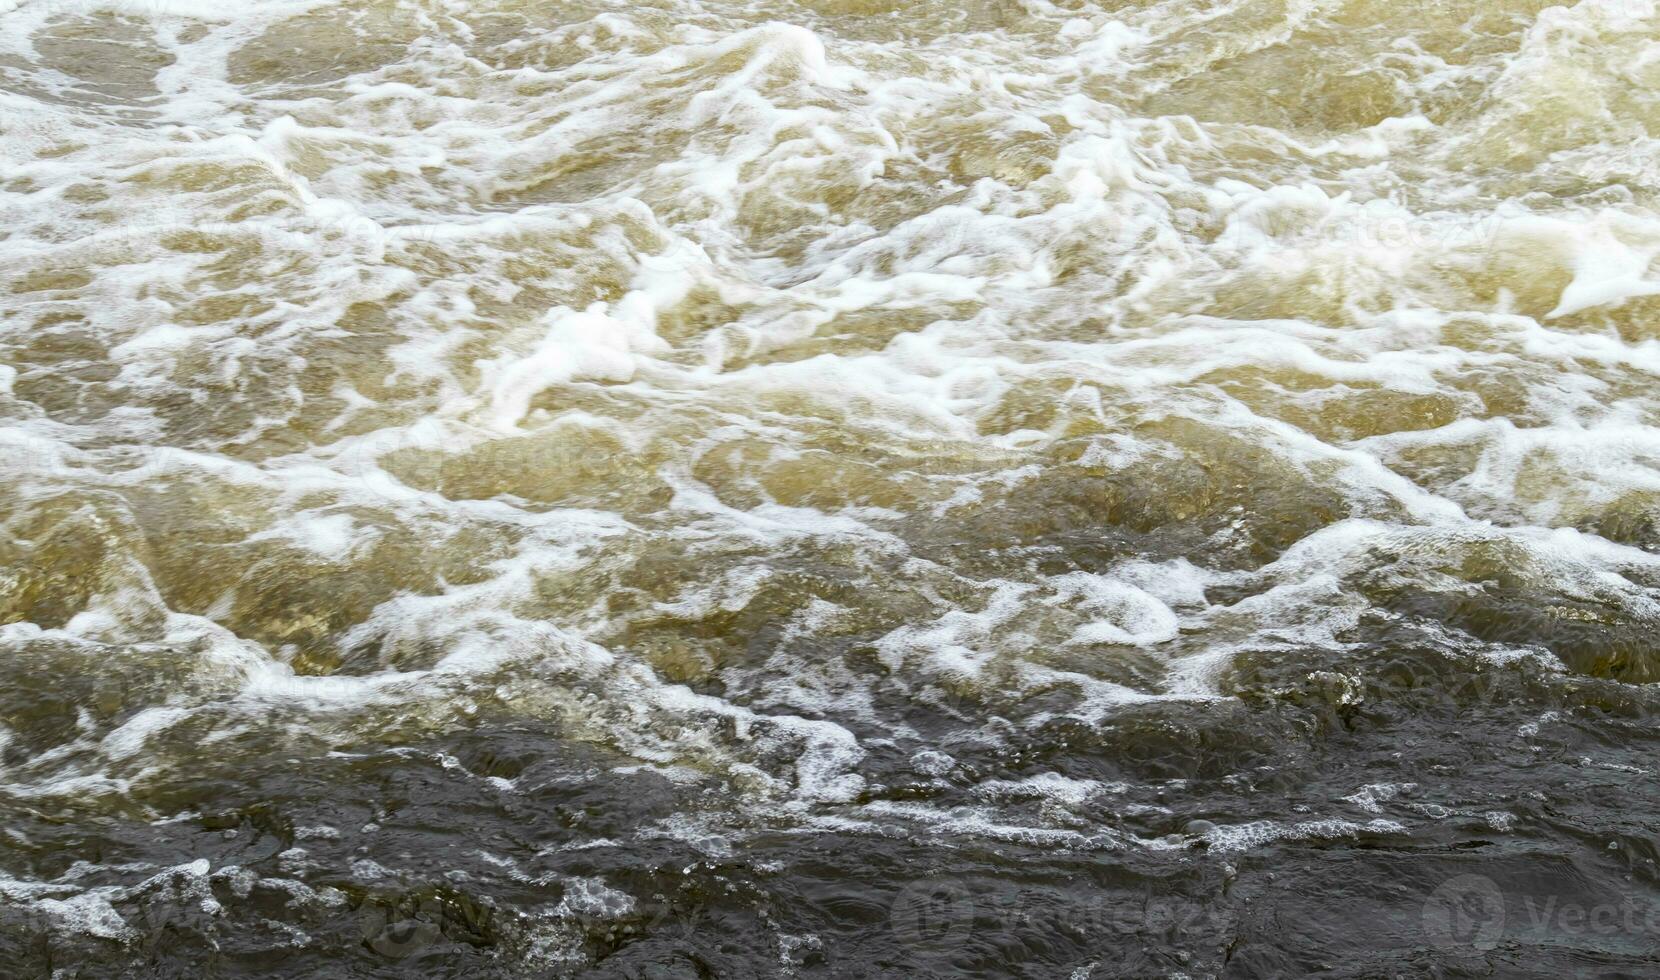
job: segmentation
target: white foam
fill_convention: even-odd
[[[1653,388],[1660,352],[1634,309],[1660,291],[1644,81],[1653,81],[1652,3],[1596,0],[1545,10],[1503,44],[1456,64],[1404,19],[1387,52],[1333,44],[1328,71],[1359,84],[1386,63],[1393,116],[1329,128],[1311,105],[1256,104],[1250,81],[1221,94],[1206,80],[1273,61],[1298,31],[1331,26],[1332,5],[1300,2],[1258,24],[1246,7],[1160,3],[1106,13],[1029,0],[998,30],[965,8],[961,33],[902,41],[847,13],[694,4],[671,24],[643,10],[535,12],[505,41],[460,7],[439,18],[314,0],[213,7],[191,0],[0,0],[9,70],[35,87],[0,94],[5,180],[0,336],[18,356],[0,369],[0,486],[20,515],[63,493],[125,515],[86,599],[59,627],[0,625],[0,645],[60,644],[90,657],[163,642],[192,683],[79,730],[14,773],[19,794],[118,793],[169,760],[169,733],[190,724],[191,744],[226,745],[280,716],[349,734],[394,711],[423,733],[467,726],[484,704],[547,719],[682,780],[717,779],[793,810],[856,807],[872,748],[914,736],[876,696],[961,696],[962,741],[913,753],[918,774],[943,779],[970,747],[1004,739],[987,706],[1055,690],[1086,724],[1152,699],[1216,698],[1218,676],[1238,655],[1337,648],[1374,605],[1353,584],[1389,555],[1388,573],[1430,588],[1449,562],[1499,548],[1529,581],[1652,620],[1654,555],[1589,531],[1617,508],[1648,516],[1660,494]],[[321,641],[383,659],[373,673],[305,676],[239,621],[240,556],[299,553],[314,566],[377,575],[373,561],[448,563]],[[1154,545],[1202,523],[1215,532],[1190,555],[1039,572],[1069,554],[994,553],[955,531],[989,521],[1039,525],[1066,480],[1111,482],[1104,494],[1194,497],[1145,534]],[[653,616],[668,631],[766,608],[778,601],[776,644],[718,663],[721,698],[675,683],[617,638]],[[393,462],[471,476],[507,438],[570,441],[615,436],[616,460],[582,442],[570,499],[472,498]],[[158,55],[150,77],[103,89],[50,62],[58,20]],[[1055,774],[979,786],[985,808],[947,815],[959,832],[1022,839],[998,812],[1042,797],[1064,807],[1097,803],[1108,790]],[[1280,554],[1244,555],[1252,517],[1280,522],[1305,499],[1331,511]],[[801,651],[869,629],[880,668]],[[789,575],[824,564],[856,597],[796,596]],[[1474,643],[1486,656],[1563,669],[1536,649]],[[180,612],[177,575],[227,579]],[[1223,848],[1300,832],[1252,825],[1217,838]],[[830,461],[805,487],[774,477],[808,457]],[[337,36],[354,39],[295,68],[283,58]],[[729,481],[709,474],[726,449],[749,454]],[[114,930],[95,903],[62,912]],[[1079,505],[1080,538],[1111,515]],[[157,549],[188,568],[152,575]],[[217,520],[174,531],[170,513]]]

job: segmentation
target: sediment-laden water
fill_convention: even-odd
[[[1660,12],[1650,0],[1100,0],[276,0],[0,0],[0,972],[9,977],[1347,977],[1653,975],[1660,946],[1660,730]]]

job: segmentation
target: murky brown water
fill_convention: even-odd
[[[1649,0],[1093,2],[366,2],[0,0],[0,970],[8,976],[927,977],[1641,975],[1654,969],[1660,588],[1660,14]]]

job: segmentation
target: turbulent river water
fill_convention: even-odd
[[[1660,640],[1660,10],[1641,0],[661,0],[0,0],[0,972],[9,977],[1344,977],[1654,975],[1660,943]]]

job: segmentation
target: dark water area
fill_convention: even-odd
[[[1536,678],[1520,670],[1473,671],[1401,635],[1386,653],[1357,652],[1354,663],[1302,662],[1289,655],[1238,677],[1237,700],[1124,712],[1102,727],[1056,724],[999,751],[960,754],[947,770],[921,775],[897,753],[863,801],[933,805],[928,817],[832,830],[747,814],[740,798],[722,788],[678,786],[654,772],[617,776],[619,759],[539,727],[491,721],[431,742],[342,745],[320,754],[203,764],[151,786],[133,805],[196,814],[156,824],[123,812],[7,806],[9,877],[74,878],[137,928],[120,944],[88,937],[68,942],[46,922],[8,913],[0,954],[19,976],[885,977],[1643,976],[1652,973],[1660,911],[1652,813],[1653,698],[1611,681]],[[973,786],[1042,772],[1096,779],[1124,787],[1088,801],[1015,800],[1012,812],[1048,810],[1054,833],[954,827],[939,817],[974,803]],[[650,833],[697,815],[695,833]]]

